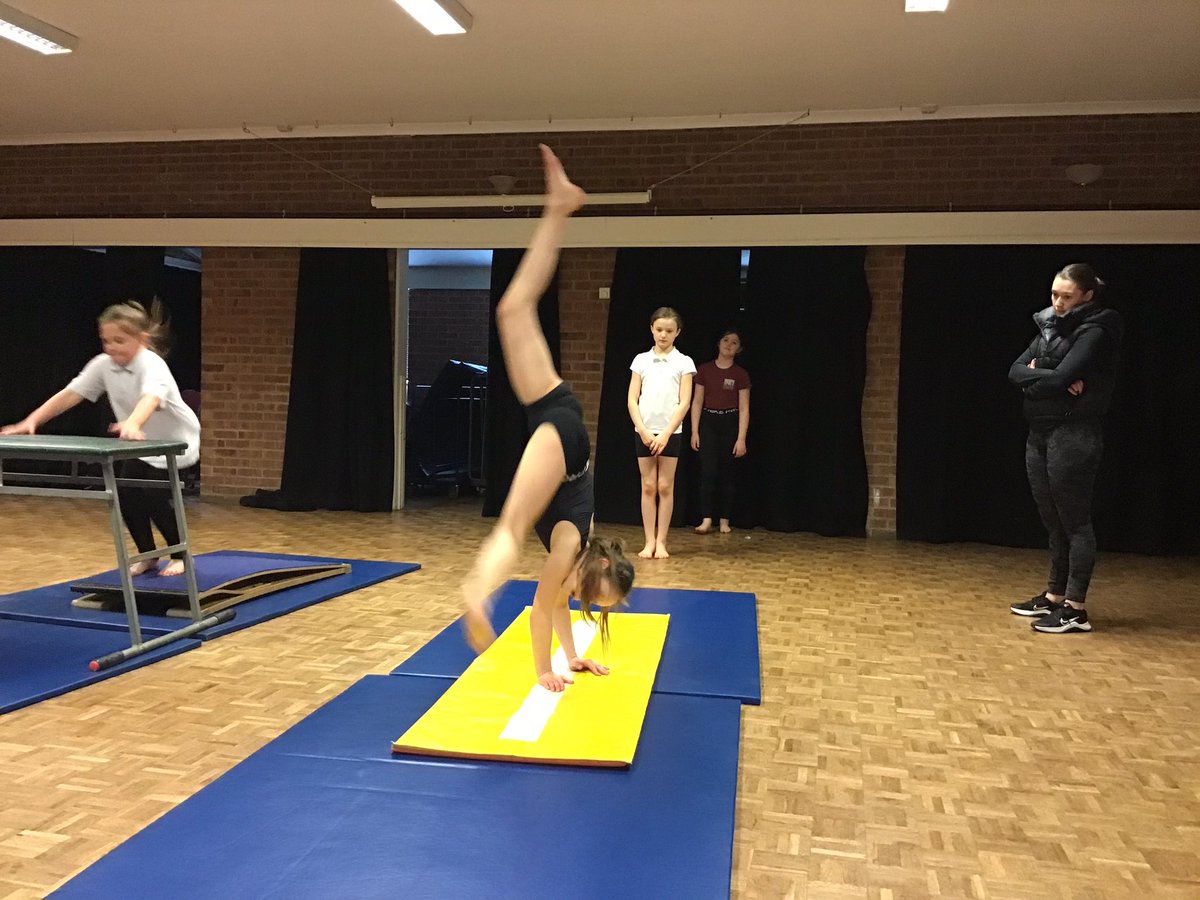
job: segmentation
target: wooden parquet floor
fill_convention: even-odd
[[[752,532],[700,537],[682,530],[673,536],[672,560],[639,565],[639,585],[753,591],[758,594],[764,702],[744,709],[732,895],[743,900],[818,898],[1200,898],[1200,560],[1102,555],[1089,606],[1097,630],[1089,635],[1037,635],[1006,606],[1041,589],[1044,558],[1037,552],[968,545],[939,546]],[[280,513],[205,502],[189,503],[189,521],[197,550],[242,549],[419,561],[423,570],[223,638],[189,653],[0,717],[0,899],[39,898],[217,777],[363,675],[389,671],[457,616],[457,585],[488,525],[470,498],[390,514]],[[0,497],[0,593],[32,588],[112,566],[100,504]],[[542,551],[531,542],[519,577],[535,576]],[[637,529],[609,528],[633,544]]]

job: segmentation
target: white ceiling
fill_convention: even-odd
[[[789,119],[809,109],[812,121],[920,116],[919,106],[937,105],[936,115],[1006,115],[1069,111],[1200,110],[1200,0],[952,0],[947,14],[904,14],[902,0],[465,0],[476,21],[469,35],[436,38],[425,33],[391,0],[5,0],[10,4],[80,38],[79,49],[68,56],[46,57],[0,40],[0,142],[242,136],[242,125],[273,134],[406,133],[577,128],[680,127]]]

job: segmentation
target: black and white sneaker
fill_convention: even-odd
[[[1011,605],[1010,609],[1012,613],[1022,616],[1031,617],[1039,617],[1048,615],[1057,605],[1051,602],[1044,592],[1027,601]]]
[[[1031,623],[1032,630],[1049,633],[1089,632],[1093,629],[1084,609],[1076,609],[1064,603],[1059,606],[1055,606],[1051,612],[1043,618]]]

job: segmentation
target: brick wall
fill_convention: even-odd
[[[1150,209],[1200,208],[1200,114],[1147,115],[905,122],[801,126],[783,129],[655,190],[654,214],[961,210]],[[403,213],[370,211],[366,194],[486,193],[488,175],[503,171],[516,176],[518,193],[541,187],[534,144],[546,138],[562,153],[573,176],[593,190],[641,190],[767,129],[714,129],[665,132],[526,134],[313,139],[289,142],[288,148],[362,185],[359,191],[263,143],[254,141],[0,147],[0,217],[121,216],[311,216],[384,218]],[[298,251],[208,249],[204,261],[204,492],[235,495],[278,483],[281,468]],[[870,510],[871,534],[895,533],[895,418],[903,248],[873,248],[867,256],[875,307],[871,329],[864,423],[871,488],[880,490],[880,504]],[[611,282],[613,250],[571,250],[563,254],[561,279],[563,374],[577,389],[594,440],[607,312],[596,291]],[[1067,182],[1062,169],[1074,161],[1103,163],[1105,177],[1086,189]],[[589,208],[584,214],[645,214],[645,210]]]
[[[903,247],[868,247],[866,268],[872,299],[872,314],[867,336],[867,370],[862,413],[863,436],[868,472],[869,500],[867,530],[869,536],[894,536],[896,531],[896,474],[897,412],[900,353],[900,321],[905,251]]]
[[[604,359],[609,301],[599,299],[599,288],[611,286],[616,251],[612,249],[572,249],[562,252],[559,270],[560,341],[563,378],[570,383],[583,408],[584,420],[594,449],[596,445],[598,416]]]
[[[209,496],[237,496],[253,492],[257,488],[277,489],[281,474],[289,392],[299,253],[296,249],[214,248],[204,251],[202,277],[202,438],[201,475],[202,491]]]
[[[491,193],[487,176],[500,171],[517,177],[516,193],[540,190],[536,141],[547,140],[561,152],[573,177],[588,189],[611,191],[641,190],[764,132],[766,128],[582,133],[320,138],[287,141],[289,150],[359,185],[360,190],[260,140],[0,147],[0,217],[121,216],[318,216],[386,218],[406,213],[370,210],[368,194]],[[797,125],[782,129],[655,190],[655,213],[884,211],[1200,207],[1200,113]],[[1075,161],[1103,163],[1105,176],[1087,189],[1068,183],[1062,169]],[[639,214],[642,210],[592,208],[584,213]]]
[[[490,292],[485,290],[409,289],[409,353],[408,376],[411,385],[430,385],[450,358],[486,365],[488,361],[488,329]]]

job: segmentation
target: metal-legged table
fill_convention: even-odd
[[[187,448],[186,443],[179,441],[128,441],[110,438],[45,435],[0,436],[0,494],[59,497],[106,501],[109,506],[109,516],[130,634],[130,647],[90,662],[92,670],[102,669],[232,618],[231,609],[205,618],[200,608],[194,563],[190,547],[176,457]],[[182,551],[191,623],[173,632],[143,641],[130,568],[131,563]],[[172,490],[180,543],[145,553],[128,555],[123,536],[123,524],[117,485]],[[4,459],[44,460],[99,464],[102,478],[74,475],[31,475],[20,473],[3,473]],[[165,455],[169,477],[167,482],[143,479],[117,479],[114,465],[119,460]],[[86,486],[102,486],[103,490],[88,490]]]

